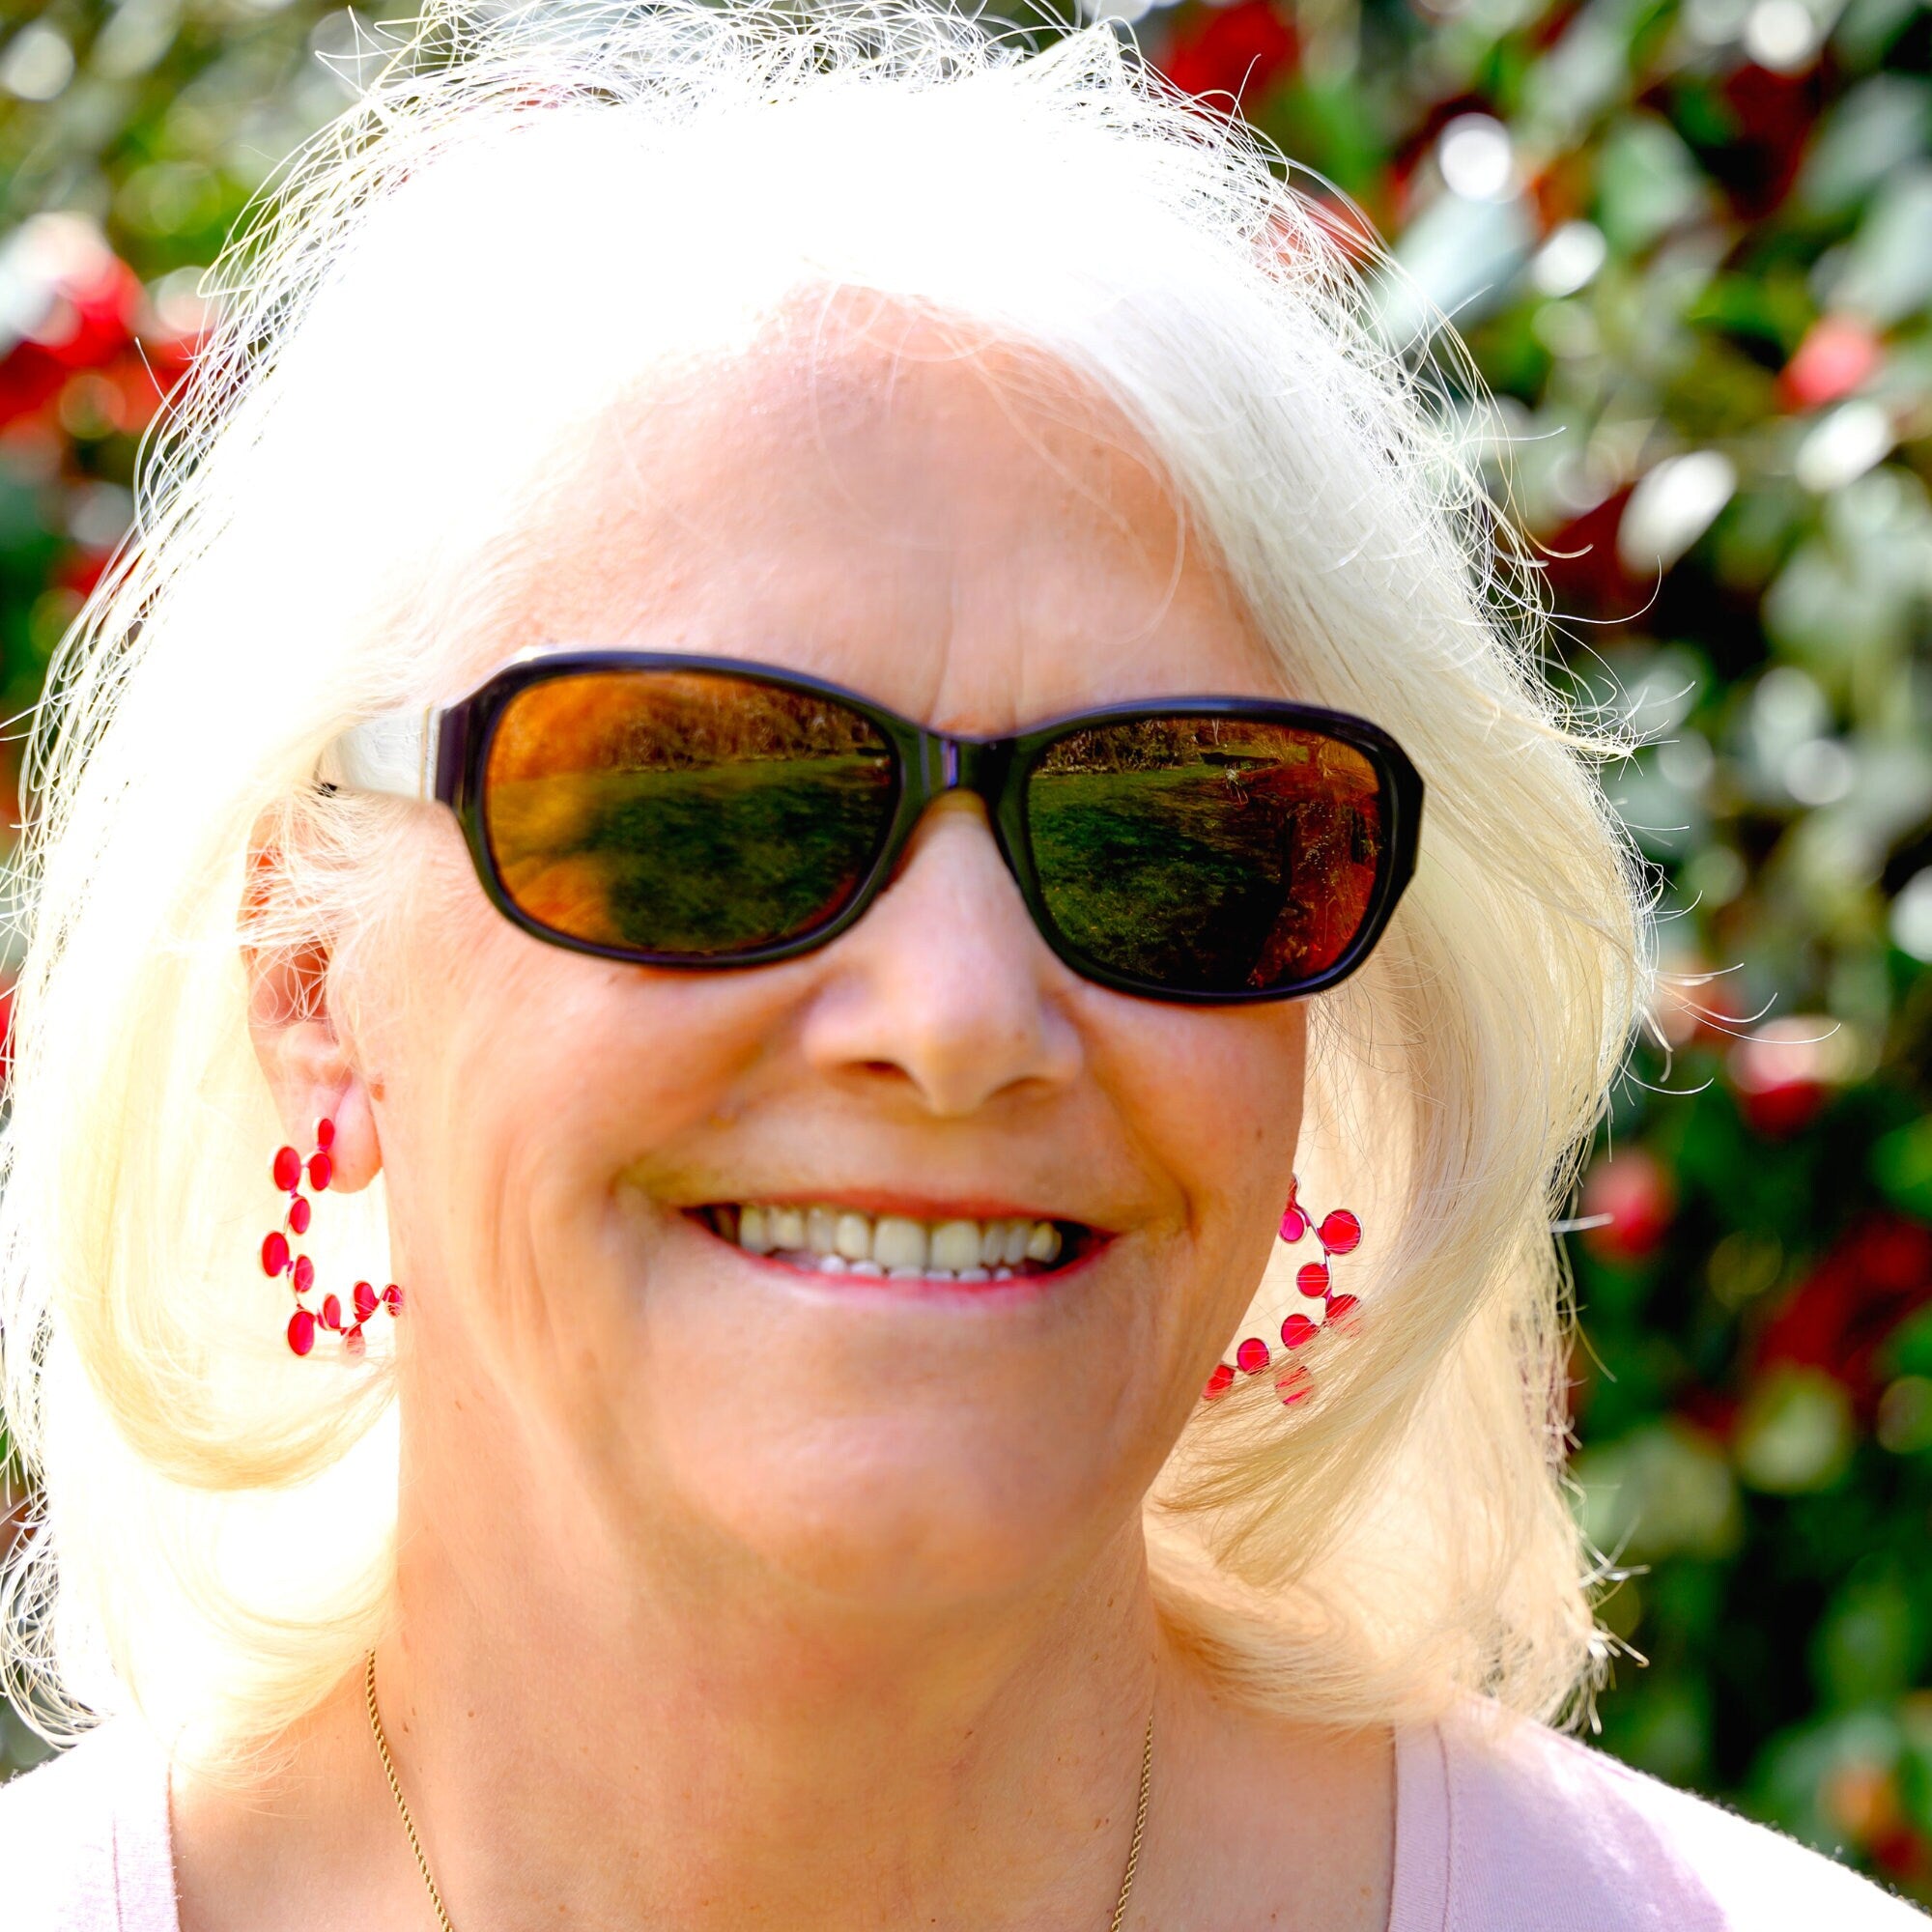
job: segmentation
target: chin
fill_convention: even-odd
[[[732,1462],[723,1465],[713,1452],[696,1452],[692,1460],[705,1471],[704,1492],[685,1499],[759,1565],[807,1591],[882,1612],[928,1611],[1022,1589],[1063,1558],[1070,1539],[1104,1507],[1099,1495],[1060,1492],[1040,1480],[1052,1459],[1023,1452],[1008,1430],[1000,1441],[983,1430],[935,1428],[928,1420],[895,1426],[875,1419],[864,1425],[819,1425],[807,1440],[772,1441],[768,1457],[750,1456],[742,1439]]]

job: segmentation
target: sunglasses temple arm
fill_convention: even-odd
[[[318,781],[341,788],[425,801],[434,799],[440,720],[434,708],[387,714],[364,721],[339,733],[324,750],[316,771]]]

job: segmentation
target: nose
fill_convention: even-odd
[[[865,916],[825,953],[828,975],[804,1022],[803,1048],[810,1065],[825,1073],[881,1078],[902,1084],[936,1118],[963,1118],[1011,1090],[1062,1088],[1078,1074],[1083,1061],[1079,1033],[1063,998],[1070,976],[1041,941],[996,846],[981,803],[970,794],[951,793],[930,808],[911,841],[896,876]]]

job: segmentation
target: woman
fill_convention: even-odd
[[[1918,1923],[1901,1904],[1785,1839],[1625,1771],[1545,1726],[1582,1708],[1605,1657],[1560,1478],[1563,1328],[1550,1224],[1651,988],[1647,886],[1591,774],[1621,734],[1565,709],[1540,677],[1535,589],[1419,383],[1377,345],[1343,257],[1249,139],[1182,103],[1096,28],[1035,58],[919,8],[795,14],[676,4],[459,17],[440,9],[229,258],[230,304],[150,474],[140,531],[55,668],[39,732],[5,1230],[11,1419],[47,1499],[14,1580],[13,1640],[45,1712],[109,1720],[0,1798],[10,1924],[145,1932],[447,1927],[1456,1928]]]

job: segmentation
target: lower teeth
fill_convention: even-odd
[[[1001,1266],[988,1270],[980,1266],[955,1272],[905,1267],[887,1270],[871,1261],[852,1263],[837,1255],[816,1255],[808,1251],[792,1250],[776,1252],[768,1258],[810,1271],[905,1281],[912,1280],[944,1283],[976,1284],[1011,1281],[1024,1273],[1044,1271],[1037,1268]]]

